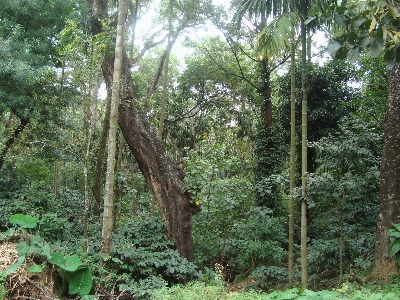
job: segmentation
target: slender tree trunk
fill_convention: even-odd
[[[164,69],[164,75],[163,86],[162,99],[160,116],[159,127],[158,135],[161,140],[163,138],[162,137],[164,129],[165,109],[166,105],[166,101],[168,85],[168,76],[169,58],[171,46],[172,24],[173,2],[175,0],[170,0],[170,6],[169,27],[168,40],[167,53],[165,58]]]
[[[111,94],[110,97],[107,97],[107,106],[104,120],[103,125],[102,133],[99,145],[99,149],[97,154],[96,163],[96,171],[94,184],[93,189],[93,195],[94,199],[93,208],[93,214],[96,218],[100,216],[101,196],[102,187],[103,167],[106,150],[107,144],[107,139],[109,131],[110,123],[111,98]]]
[[[306,80],[306,76],[307,68],[306,70],[307,58],[307,46],[306,27],[304,22],[306,17],[306,5],[304,0],[301,0],[302,17],[303,16],[301,23],[301,33],[302,55],[302,171],[301,214],[301,260],[302,288],[305,289],[307,288],[307,218],[306,189],[307,181],[306,183],[307,169],[307,99]]]
[[[88,167],[90,151],[92,138],[92,134],[90,129],[89,127],[87,138],[87,142],[85,155],[83,164],[84,184],[84,217],[83,224],[84,228],[83,233],[83,251],[84,253],[88,253],[88,229],[89,209],[90,205],[89,194],[89,188],[88,171]],[[92,126],[90,123],[90,127]]]
[[[390,242],[388,234],[388,230],[392,227],[392,223],[396,224],[400,223],[400,64],[395,64],[394,68],[388,71],[387,84],[387,93],[386,110],[384,126],[384,144],[381,164],[380,177],[380,203],[376,234],[375,255],[375,264],[371,277],[387,279],[391,273],[398,274],[398,267],[394,258],[390,258]]]
[[[133,14],[132,26],[132,30],[131,43],[129,51],[129,60],[131,64],[133,60],[133,55],[135,39],[136,26],[137,22],[139,8],[140,2],[142,0],[135,0],[135,6]]]
[[[345,194],[343,194],[342,200],[340,206],[340,229],[339,248],[339,259],[340,277],[340,284],[344,283],[343,282],[343,211]]]
[[[5,127],[7,130],[11,130],[13,125],[15,116],[14,113],[11,112],[8,119],[5,123]]]
[[[289,278],[291,282],[293,276],[294,258],[294,215],[295,211],[294,204],[294,194],[293,196],[295,185],[295,147],[296,149],[295,136],[296,129],[295,124],[295,100],[296,96],[295,75],[296,70],[295,69],[296,60],[295,55],[295,45],[293,41],[291,44],[291,120],[291,131],[290,154],[290,192],[289,215],[289,231],[288,264],[288,268]]]
[[[15,141],[19,135],[25,128],[28,124],[29,123],[29,119],[21,119],[21,122],[18,126],[14,131],[9,139],[6,141],[5,146],[2,151],[0,155],[0,169],[1,169],[5,161],[6,156]]]
[[[106,180],[104,198],[103,229],[102,227],[102,242],[101,249],[102,255],[110,255],[111,251],[111,238],[113,222],[114,178],[115,159],[116,149],[116,134],[118,123],[118,110],[120,99],[120,89],[121,83],[122,61],[124,28],[126,9],[126,0],[120,0],[118,10],[118,14],[117,33],[115,49],[115,56],[113,72],[112,93],[110,116],[110,124],[108,140],[108,148],[107,165]]]
[[[59,176],[58,163],[59,163],[58,160],[55,160],[54,163],[54,171],[53,184],[53,188],[54,198],[57,199],[58,193]]]
[[[198,212],[201,208],[190,201],[190,195],[186,193],[184,184],[175,166],[166,153],[161,142],[146,115],[146,110],[139,105],[138,97],[133,85],[129,60],[125,52],[123,52],[123,87],[118,113],[119,124],[125,139],[154,195],[161,215],[166,224],[166,233],[168,238],[176,241],[176,247],[182,257],[192,260],[193,256],[192,223],[192,215]],[[101,6],[103,1],[98,0],[88,1],[91,6],[94,19],[92,23],[92,30],[93,34],[101,33],[103,29],[98,19],[106,16],[107,9],[106,2],[104,6]],[[114,61],[113,56],[107,56],[103,64],[103,73],[107,87],[111,87]],[[95,9],[99,7],[102,7],[101,11]]]

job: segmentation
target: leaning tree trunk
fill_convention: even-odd
[[[199,207],[194,204],[190,201],[190,195],[186,193],[183,178],[180,177],[175,165],[167,155],[161,142],[146,115],[144,109],[139,105],[138,96],[134,88],[129,65],[129,60],[125,51],[123,51],[123,60],[121,92],[118,121],[126,142],[137,161],[138,165],[146,179],[153,193],[161,215],[166,224],[166,233],[168,238],[176,241],[176,246],[181,256],[187,258],[190,262],[193,258],[192,219],[192,215],[199,211]],[[101,23],[97,19],[107,17],[107,1],[101,0],[89,0],[94,18],[92,25],[92,33],[96,34],[102,31]],[[112,84],[113,65],[114,59],[112,56],[106,56],[103,65],[103,74],[105,78],[107,87],[110,88]]]
[[[386,280],[391,273],[398,273],[398,267],[394,258],[390,258],[390,242],[388,234],[388,230],[392,227],[392,223],[400,223],[400,65],[396,64],[392,69],[388,71],[387,86],[387,95],[386,110],[384,126],[384,144],[381,164],[380,177],[380,204],[376,234],[375,255],[375,265],[372,273],[374,277],[384,277]]]

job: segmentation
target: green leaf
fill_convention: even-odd
[[[296,299],[298,296],[299,289],[295,288],[284,291],[280,296],[280,299],[290,300],[292,299]]]
[[[34,273],[38,273],[42,272],[42,267],[40,265],[36,265],[36,264],[28,268],[28,271]]]
[[[277,291],[275,291],[273,292],[268,295],[267,296],[265,299],[266,300],[279,299],[277,298],[279,294],[279,292]]]
[[[20,256],[18,259],[18,260],[15,264],[8,266],[7,270],[7,274],[11,274],[17,271],[19,267],[23,264],[25,260],[25,256]]]
[[[46,256],[49,260],[51,258],[50,249],[50,245],[46,243],[42,248],[42,255]]]
[[[92,300],[96,299],[97,296],[95,295],[86,295],[82,297],[81,300]]]
[[[64,265],[65,265],[65,259],[63,253],[59,252],[54,252],[51,257],[50,260],[51,263],[61,267]]]
[[[327,46],[327,51],[332,54],[334,53],[342,47],[341,43],[335,40],[334,40],[330,42],[329,43]]]
[[[111,258],[112,261],[118,263],[122,264],[123,262],[119,259],[120,258],[115,257]]]
[[[24,256],[28,254],[30,254],[30,247],[27,243],[26,241],[20,241],[16,246],[17,251],[19,256]]]
[[[373,41],[369,48],[368,54],[373,57],[378,57],[380,54],[381,49],[382,51],[383,45],[383,44],[377,40]]]
[[[15,225],[18,225],[24,228],[34,228],[37,226],[37,222],[40,220],[38,218],[27,215],[19,214],[14,214],[16,215],[12,215],[9,217],[9,221]]]
[[[357,60],[359,56],[359,49],[358,47],[354,47],[350,49],[348,53],[348,58],[350,62],[353,62],[357,61]]]
[[[392,224],[395,230],[398,230],[396,231],[400,232],[400,224]]]
[[[67,271],[73,272],[73,271],[77,270],[80,265],[81,267],[81,263],[78,255],[76,254],[66,257],[64,257],[63,253],[59,252],[55,252],[51,257],[50,262],[54,264]]]
[[[326,290],[322,290],[322,291],[317,292],[317,294],[319,297],[319,299],[323,300],[327,300],[335,298],[335,297],[339,294],[333,291]]]
[[[338,59],[343,59],[347,58],[348,52],[348,48],[346,47],[342,47],[336,52],[335,57]]]
[[[69,293],[72,294],[77,294],[80,296],[88,295],[90,292],[92,285],[92,274],[89,268],[83,268],[74,273],[71,277],[69,283]]]
[[[81,262],[79,256],[76,254],[74,254],[74,255],[66,257],[66,265],[64,269],[72,272],[78,269],[79,266],[81,266]]]
[[[400,249],[400,240],[396,240],[391,247],[390,256],[391,257],[393,257]]]

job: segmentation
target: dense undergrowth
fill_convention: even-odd
[[[245,291],[231,291],[220,284],[209,285],[199,282],[192,283],[185,286],[176,286],[169,288],[165,288],[158,290],[153,293],[153,299],[196,300],[234,299],[239,300],[286,300],[295,299],[310,300],[331,299],[362,300],[392,300],[399,299],[400,293],[398,282],[392,281],[393,282],[384,286],[369,284],[362,288],[358,284],[344,283],[340,288],[328,290],[315,291],[305,290],[298,288],[294,288],[281,291],[275,291],[268,293],[253,290]]]
[[[6,176],[1,178],[0,199],[0,231],[14,230],[17,236],[9,235],[3,238],[19,243],[24,242],[24,247],[17,246],[19,256],[25,256],[25,263],[33,261],[44,270],[52,269],[58,294],[67,299],[76,296],[76,289],[69,290],[70,280],[77,274],[90,274],[91,288],[85,291],[85,295],[100,295],[104,298],[137,299],[147,299],[153,297],[154,293],[168,299],[195,299],[190,294],[209,294],[211,298],[197,299],[218,299],[222,297],[245,297],[240,299],[256,299],[264,293],[294,287],[289,282],[286,266],[287,248],[287,222],[285,217],[268,208],[254,205],[254,190],[259,187],[266,195],[270,194],[284,204],[288,197],[286,172],[264,180],[262,187],[255,185],[250,178],[251,173],[247,167],[249,160],[239,155],[233,156],[229,147],[217,143],[212,146],[203,145],[201,151],[190,151],[186,159],[186,183],[194,201],[199,201],[203,210],[193,217],[194,262],[189,262],[179,256],[172,241],[165,239],[165,225],[157,212],[151,213],[151,193],[144,187],[137,197],[138,184],[145,186],[143,179],[120,176],[119,183],[125,191],[118,200],[111,257],[100,257],[101,229],[101,218],[90,217],[88,224],[88,253],[83,252],[83,198],[78,189],[81,173],[76,171],[55,194],[52,184],[51,170],[43,159],[35,159],[19,164],[18,170],[4,168]],[[376,225],[378,176],[377,171],[377,154],[373,147],[365,145],[378,143],[379,135],[360,130],[366,124],[355,122],[344,122],[338,134],[315,144],[323,169],[309,175],[309,211],[310,215],[308,260],[309,264],[309,288],[316,291],[330,289],[337,286],[339,271],[339,239],[341,230],[344,238],[342,253],[344,274],[354,273],[363,276],[369,272],[373,261],[374,229]],[[232,285],[250,276],[253,282],[246,288],[258,291],[235,294],[220,283],[219,279]],[[9,218],[17,213],[37,218],[34,228],[24,228],[23,239],[19,237],[21,225]],[[363,160],[354,160],[350,166],[336,157],[365,155]],[[62,260],[70,260],[79,257],[76,269],[70,269]],[[295,267],[293,282],[300,282],[300,272]],[[292,297],[305,298],[298,289]],[[279,187],[279,193],[271,192],[272,186]],[[101,259],[108,262],[105,268],[100,266]],[[6,290],[10,290],[11,284],[4,280]],[[299,248],[295,245],[295,255],[299,258]],[[128,183],[136,181],[135,191]],[[137,200],[134,207],[130,201],[135,196]],[[295,236],[295,243],[299,245],[299,236]],[[36,274],[28,271],[28,279]],[[337,215],[342,214],[342,222],[338,221]],[[272,299],[281,299],[278,292]],[[66,277],[63,268],[70,272]],[[71,165],[65,172],[71,173]],[[62,259],[53,259],[54,254]],[[33,265],[26,265],[27,270]]]

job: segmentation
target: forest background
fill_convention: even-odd
[[[0,275],[1,292],[11,298],[16,289],[8,280],[24,263],[33,277],[56,265],[60,284],[51,287],[62,297],[93,294],[127,299],[152,297],[157,289],[194,280],[213,285],[220,279],[230,283],[250,278],[248,286],[265,291],[295,287],[319,290],[349,281],[360,282],[378,278],[385,281],[398,272],[396,253],[400,250],[399,147],[400,26],[398,1],[269,1],[245,0],[216,5],[211,1],[118,1],[0,0],[0,227],[2,240],[17,242],[18,261]],[[326,45],[312,37],[326,36]]]

